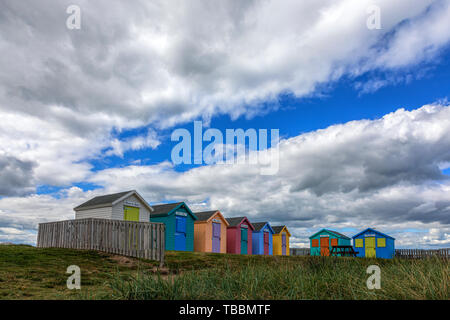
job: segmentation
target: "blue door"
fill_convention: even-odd
[[[175,250],[180,251],[186,251],[186,219],[188,218],[181,216],[176,216],[176,220],[175,241]]]

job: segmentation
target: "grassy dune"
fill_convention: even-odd
[[[175,276],[163,277],[148,275],[143,272],[134,277],[116,275],[111,284],[116,296],[125,299],[449,299],[449,262],[439,259],[417,260],[392,260],[322,257],[274,257],[202,254],[193,253],[189,254],[171,253],[168,259],[173,267],[187,270]],[[368,266],[375,264],[381,268],[381,290],[368,290],[366,282],[369,275],[365,273]],[[207,265],[202,267],[198,260]]]
[[[157,269],[154,262],[128,258],[90,251],[62,249],[40,249],[29,246],[0,246],[0,298],[5,299],[444,299],[449,300],[449,262],[437,259],[417,260],[390,260],[320,257],[274,257],[172,252],[167,252],[165,269]],[[66,268],[73,263],[81,268],[81,290],[67,290],[66,285]],[[366,272],[367,267],[374,264],[381,268],[381,290],[367,290],[366,281],[369,276]]]

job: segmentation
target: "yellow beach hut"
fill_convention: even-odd
[[[274,230],[273,239],[273,255],[289,255],[289,238],[291,235],[286,226],[284,225],[282,226],[273,226],[272,229]]]

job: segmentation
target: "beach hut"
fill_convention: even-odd
[[[322,229],[309,237],[310,241],[310,252],[311,256],[330,256],[331,246],[351,246],[351,239],[345,235],[335,231],[327,229]]]
[[[229,224],[227,228],[227,253],[244,254],[252,255],[252,234],[254,227],[246,217],[236,217],[232,218],[225,218]]]
[[[286,226],[273,226],[272,229],[274,230],[273,239],[273,255],[290,255],[289,238],[291,235]]]
[[[195,215],[184,202],[178,202],[176,203],[153,205],[152,207],[154,211],[150,213],[150,222],[157,222],[164,223],[166,227],[165,234],[165,250],[188,251],[194,251],[194,221],[198,219]]]
[[[116,193],[98,196],[91,199],[74,208],[75,214],[75,219],[95,218],[131,221],[149,222],[150,213],[153,209],[136,190],[135,190]]]
[[[254,230],[252,233],[252,254],[257,255],[273,255],[273,243],[272,236],[274,233],[274,231],[268,222],[257,222],[251,224],[254,226]]]
[[[195,216],[199,219],[194,222],[194,251],[205,252],[226,253],[227,240],[227,228],[229,224],[223,216],[220,211],[216,210],[215,211],[195,212]]]
[[[395,253],[395,238],[381,232],[373,228],[368,228],[353,236],[353,245],[354,249],[357,253],[358,257],[382,258],[389,259],[393,258]]]

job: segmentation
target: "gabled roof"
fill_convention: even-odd
[[[196,216],[189,208],[184,202],[175,202],[177,203],[162,204],[158,205],[154,205],[152,206],[154,210],[155,211],[151,212],[150,217],[157,217],[166,216],[170,215],[178,209],[182,207],[184,207],[189,214],[195,219],[193,220],[197,220]]]
[[[368,228],[364,230],[353,236],[352,238],[354,238],[362,234],[367,232],[371,232],[376,233],[382,236],[393,239],[394,240],[396,239],[394,238],[393,237],[383,233],[375,229],[371,228]]]
[[[195,212],[196,217],[197,215],[198,221],[206,221],[214,215],[217,211],[217,210],[213,211],[209,211],[199,212]]]
[[[132,195],[135,195],[150,211],[154,210],[136,190],[127,191],[111,194],[100,196],[95,197],[74,208],[75,211],[97,208],[112,206],[121,201],[127,198]]]
[[[280,233],[285,229],[285,232],[289,235],[287,236],[291,236],[291,235],[286,226],[284,225],[280,226],[272,226],[272,230],[273,229],[275,234],[279,234]]]
[[[153,205],[153,208],[154,210],[151,215],[153,216],[162,215],[168,215],[172,210],[176,208],[184,202],[177,202],[175,203],[161,204],[157,205]]]
[[[336,231],[331,230],[327,229],[321,229],[321,230],[317,232],[308,238],[312,238],[314,237],[318,234],[323,232],[327,232],[335,235],[336,236],[346,239],[351,240],[349,239],[352,239],[347,236],[343,234]]]
[[[227,222],[229,223],[229,227],[235,227],[239,225],[245,220],[247,221],[252,230],[254,230],[254,227],[247,218],[248,217],[235,217],[231,218],[226,218]]]
[[[195,216],[196,215],[198,219],[196,222],[205,222],[210,220],[217,214],[219,214],[221,218],[222,218],[226,225],[227,226],[229,226],[229,224],[227,220],[223,217],[222,213],[218,210],[212,210],[214,211],[195,212]]]
[[[272,233],[273,235],[274,231],[270,225],[269,222],[255,222],[257,223],[252,223],[255,229],[255,232],[259,232],[262,229],[267,225]]]

